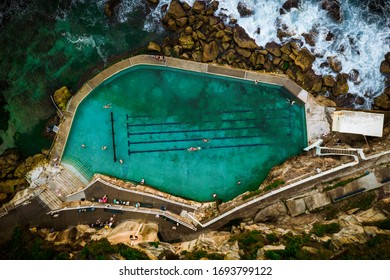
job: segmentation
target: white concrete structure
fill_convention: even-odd
[[[333,120],[332,131],[344,133],[357,134],[368,136],[382,137],[383,132],[384,116],[383,114],[362,112],[341,110],[342,111],[335,111],[333,114]]]

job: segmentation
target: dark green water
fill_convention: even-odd
[[[91,92],[79,106],[76,112],[62,161],[73,165],[90,179],[94,173],[103,173],[127,180],[139,181],[143,178],[152,186],[169,193],[199,201],[211,200],[214,192],[222,200],[227,201],[248,190],[257,189],[272,167],[299,153],[307,145],[304,107],[297,104],[292,106],[285,100],[292,97],[279,86],[261,84],[223,77],[161,67],[137,66],[121,72],[102,84]],[[113,117],[115,152],[113,147],[111,113]],[[187,151],[191,147],[201,147],[196,151]],[[104,108],[105,104],[110,104],[112,108]]]
[[[53,0],[36,0],[14,1],[6,0],[0,3],[0,104],[1,108],[0,113],[0,155],[6,148],[16,146],[28,156],[50,146],[51,140],[46,139],[40,134],[45,128],[46,120],[56,113],[49,96],[57,89],[64,85],[68,86],[73,92],[77,91],[79,85],[106,65],[120,56],[133,53],[146,45],[150,40],[158,41],[162,38],[161,34],[147,32],[143,30],[147,9],[142,1],[134,1],[130,6],[120,7],[122,21],[110,20],[104,13],[104,1],[82,0],[65,1]]]

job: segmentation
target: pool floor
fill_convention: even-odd
[[[307,145],[304,107],[298,99],[293,106],[286,100],[294,98],[280,86],[269,85],[225,77],[154,66],[135,66],[117,74],[96,88],[80,103],[74,118],[63,156],[63,161],[72,164],[89,179],[96,173],[106,174],[126,180],[139,181],[144,178],[146,184],[171,194],[198,201],[206,201],[213,200],[213,194],[217,194],[217,198],[226,201],[248,190],[254,190],[260,185],[272,167],[299,153]]]

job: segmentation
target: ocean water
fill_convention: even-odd
[[[47,119],[55,112],[48,96],[64,84],[76,91],[81,82],[95,74],[108,63],[117,57],[132,53],[152,40],[159,41],[164,37],[161,25],[161,7],[171,0],[161,0],[156,8],[148,8],[144,1],[134,0],[122,0],[117,10],[117,19],[113,21],[108,19],[104,12],[104,0],[18,0],[3,0],[0,4],[0,82],[6,82],[9,87],[0,87],[0,92],[7,104],[2,106],[10,112],[10,120],[5,122],[1,115],[0,136],[4,143],[0,145],[0,153],[9,147],[17,146],[27,154],[32,154],[49,145],[40,134]],[[364,104],[350,104],[358,108],[371,108],[374,97],[378,96],[384,89],[384,77],[378,70],[385,53],[390,52],[390,0],[341,0],[343,19],[342,23],[334,23],[320,7],[320,0],[301,0],[300,7],[282,15],[279,11],[285,0],[220,0],[218,15],[236,18],[238,22],[259,45],[264,45],[271,40],[281,43],[277,36],[277,29],[282,28],[292,34],[292,38],[303,40],[303,33],[315,32],[315,47],[306,45],[317,57],[313,67],[317,73],[335,75],[328,67],[322,67],[329,56],[337,56],[341,61],[345,74],[355,70],[359,73],[359,83],[349,82],[350,92],[365,99]],[[241,18],[237,9],[238,2],[242,2],[254,12],[252,16]],[[330,32],[334,35],[334,40],[326,42],[326,35]],[[182,0],[192,4],[195,0]]]
[[[57,89],[64,85],[68,86],[75,93],[81,83],[100,71],[108,63],[122,56],[128,55],[147,45],[149,41],[162,41],[164,33],[149,32],[144,29],[146,15],[150,12],[145,4],[140,1],[124,1],[118,8],[118,20],[110,20],[104,13],[104,0],[54,0],[50,1],[42,0],[6,0],[0,2],[0,81],[6,83],[8,87],[1,87],[1,95],[7,103],[2,106],[10,113],[10,118],[1,117],[0,142],[0,154],[7,148],[16,146],[27,155],[34,154],[44,148],[50,147],[51,141],[41,135],[47,120],[56,112],[49,97]]]

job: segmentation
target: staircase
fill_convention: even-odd
[[[61,208],[62,202],[56,195],[53,191],[49,189],[45,189],[36,197],[51,210],[55,210]]]
[[[66,169],[63,169],[53,180],[49,185],[49,188],[57,193],[57,195],[62,196],[60,197],[65,197],[81,190],[85,187],[84,183],[78,178],[69,173]]]
[[[354,157],[359,155],[359,149],[340,149],[336,148],[318,147],[317,145],[316,150],[316,154],[320,156],[329,155],[337,155],[354,156]]]

